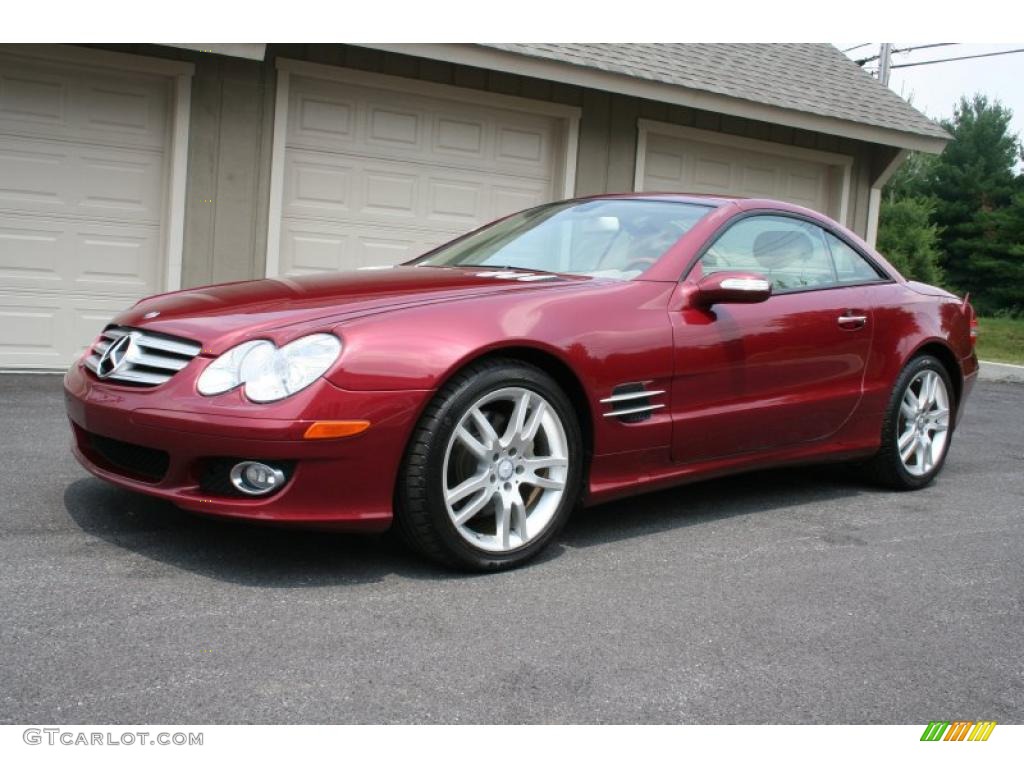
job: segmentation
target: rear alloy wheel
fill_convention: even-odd
[[[953,403],[952,388],[948,372],[939,360],[930,356],[922,356],[911,361],[902,372],[896,383],[883,427],[881,449],[868,466],[873,478],[886,486],[906,490],[921,488],[930,483],[942,468],[950,445]]]
[[[916,375],[906,387],[901,401],[897,430],[897,446],[904,469],[910,474],[919,477],[927,475],[944,456],[949,434],[949,394],[945,382],[935,370],[925,369]]]
[[[563,524],[578,497],[582,462],[581,438],[575,415],[564,393],[543,371],[518,362],[497,360],[480,363],[463,372],[441,391],[421,421],[407,454],[399,484],[398,524],[403,535],[416,549],[445,564],[477,570],[496,570],[517,565],[539,552]]]

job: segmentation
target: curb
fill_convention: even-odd
[[[1003,382],[1024,383],[1024,366],[1005,363],[1001,363],[984,361],[980,361],[979,379],[983,381],[996,381]]]

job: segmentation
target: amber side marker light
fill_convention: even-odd
[[[347,437],[362,433],[370,427],[370,422],[363,420],[348,420],[346,421],[318,421],[311,424],[304,433],[304,439],[327,439]]]

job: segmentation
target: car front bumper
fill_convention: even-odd
[[[278,403],[255,407],[237,391],[209,399],[197,394],[187,368],[162,386],[148,389],[105,383],[76,363],[64,378],[65,403],[74,436],[72,450],[79,462],[91,473],[118,486],[167,500],[184,509],[208,514],[272,522],[368,531],[382,531],[391,525],[394,487],[403,452],[417,415],[431,392],[426,390],[378,391],[344,391],[322,378],[299,394]],[[288,481],[268,496],[245,496],[234,491],[227,481],[227,467],[244,458],[289,467]],[[372,422],[366,432],[347,438],[309,440],[302,436],[315,420],[361,419]]]

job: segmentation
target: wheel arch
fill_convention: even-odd
[[[926,355],[931,355],[940,361],[948,373],[954,389],[953,395],[957,404],[961,402],[964,384],[964,379],[960,363],[952,349],[945,343],[936,339],[932,339],[920,344],[907,358],[904,367],[916,358]],[[957,409],[953,408],[954,414]]]
[[[562,388],[569,400],[578,421],[584,446],[584,472],[588,469],[594,446],[594,422],[589,398],[580,378],[568,363],[553,352],[533,346],[521,345],[510,345],[489,348],[463,359],[444,374],[438,382],[437,388],[441,389],[454,377],[466,368],[479,362],[494,359],[507,359],[519,361],[536,367],[548,374]]]

